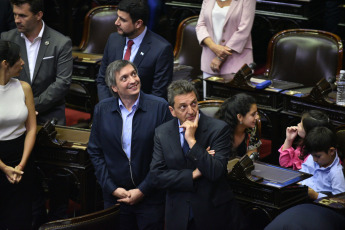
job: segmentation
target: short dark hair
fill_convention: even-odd
[[[147,25],[147,23],[149,16],[149,10],[145,0],[122,0],[118,5],[118,10],[124,11],[125,12],[129,14],[131,18],[133,23],[139,20],[140,19],[142,20],[144,25]]]
[[[193,92],[194,92],[197,98],[198,98],[197,90],[196,89],[192,83],[186,80],[176,80],[178,81],[173,81],[168,87],[168,101],[169,105],[173,107],[174,105],[174,100],[177,95],[181,95],[186,94]]]
[[[336,148],[337,143],[336,142],[336,135],[333,131],[326,127],[316,127],[309,131],[303,141],[302,148],[304,155],[317,152],[324,152],[328,153],[328,150],[332,147]]]
[[[117,72],[121,71],[121,69],[128,65],[132,65],[136,72],[138,73],[138,70],[136,66],[131,62],[127,60],[117,60],[109,64],[106,70],[106,74],[105,79],[107,86],[111,89],[112,86],[116,86],[116,78],[115,80],[116,74]],[[117,96],[119,95],[112,90],[111,91],[115,97],[119,97]]]
[[[30,6],[30,10],[33,14],[37,14],[40,11],[44,12],[44,4],[43,0],[11,0],[11,3],[14,5],[19,6],[28,3]]]
[[[334,131],[334,127],[331,122],[328,116],[324,112],[317,110],[311,110],[307,112],[304,112],[302,115],[302,122],[305,133],[308,134],[309,131],[314,128],[317,127],[323,126],[328,128],[332,131]]]
[[[9,64],[10,67],[14,65],[20,58],[20,47],[16,44],[10,41],[8,41],[0,40],[0,62],[3,62],[1,61],[6,60]]]

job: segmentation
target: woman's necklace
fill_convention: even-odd
[[[218,0],[222,2],[228,1],[226,0]]]

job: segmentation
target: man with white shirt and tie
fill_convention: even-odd
[[[44,123],[53,118],[57,119],[57,124],[61,125],[65,125],[65,96],[68,91],[71,81],[73,63],[72,54],[72,44],[71,40],[60,33],[52,29],[45,24],[42,19],[43,15],[43,0],[12,0],[14,17],[17,28],[1,34],[1,39],[11,41],[17,43],[21,49],[21,57],[25,64],[18,79],[28,82],[31,86],[33,92],[36,112],[38,113],[37,120],[38,123]]]
[[[117,13],[118,17],[114,23],[117,28],[117,32],[111,34],[106,45],[101,65],[97,78],[98,97],[100,101],[112,95],[108,87],[105,82],[105,72],[108,65],[115,60],[129,60],[137,66],[139,73],[143,92],[161,97],[166,98],[167,88],[171,81],[173,73],[173,51],[172,47],[168,41],[148,29],[146,25],[149,13],[148,8],[144,1],[136,0],[122,0],[118,5],[118,9]]]

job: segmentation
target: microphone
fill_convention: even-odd
[[[253,62],[248,65],[253,71],[254,71],[257,65],[255,65],[257,64]]]

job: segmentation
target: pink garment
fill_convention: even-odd
[[[301,149],[302,148],[298,147],[295,149],[292,147],[289,148],[284,150],[284,151],[282,150],[283,146],[283,144],[280,149],[278,151],[280,152],[279,161],[280,165],[283,167],[291,167],[294,169],[292,170],[297,170],[301,169],[302,162],[303,163],[304,163],[309,155],[305,157],[304,161],[303,159],[302,161],[299,157],[301,153]]]
[[[253,60],[251,32],[252,26],[254,21],[256,1],[252,0],[237,0],[231,2],[225,21],[222,38],[220,44],[228,47],[233,50],[233,54],[227,58],[223,64],[219,74],[228,74],[237,72],[245,63],[250,64]],[[214,40],[212,20],[212,10],[217,0],[204,0],[196,28],[197,37],[199,42],[202,46],[201,69],[202,71],[210,74],[214,74],[210,67],[211,60],[217,56],[207,46],[202,44],[202,42],[205,38],[209,37]]]

